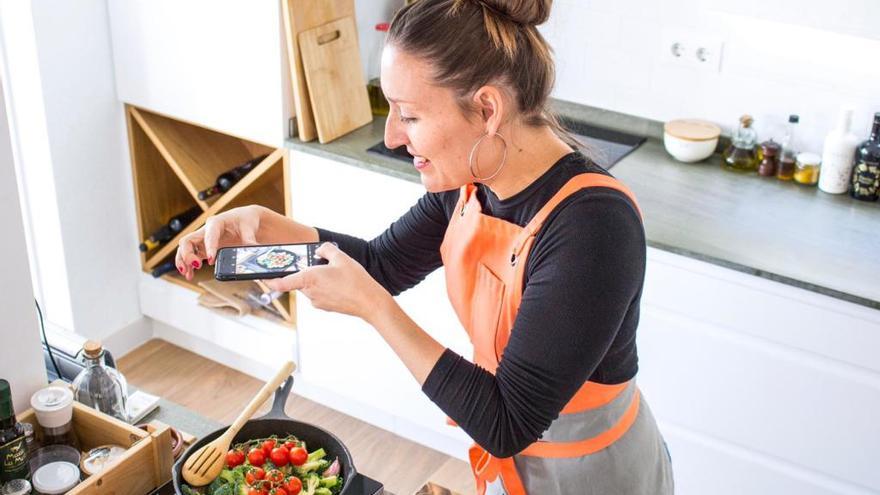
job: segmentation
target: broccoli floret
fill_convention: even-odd
[[[323,459],[326,455],[326,453],[323,448],[320,448],[315,451],[308,454],[307,462],[311,462],[316,461],[320,459]]]
[[[303,476],[310,473],[323,469],[329,466],[329,461],[322,459],[319,460],[311,461],[304,464],[295,468],[298,475]]]
[[[304,479],[304,489],[301,495],[317,495],[316,492],[318,490],[320,483],[321,478],[313,473]]]
[[[330,476],[322,478],[320,482],[321,486],[327,488],[331,488],[337,485],[339,481],[339,476]]]

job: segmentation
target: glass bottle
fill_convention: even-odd
[[[30,474],[28,462],[28,454],[25,431],[21,424],[16,422],[9,381],[0,378],[0,485],[11,480],[28,478]]]
[[[816,185],[818,181],[819,177],[821,162],[821,158],[818,154],[812,153],[804,152],[797,155],[796,168],[794,174],[794,178],[795,182],[805,185]]]
[[[384,46],[384,38],[390,27],[390,23],[384,22],[375,25],[376,37],[376,44],[371,54],[370,70],[376,70],[376,76],[370,79],[368,83],[368,93],[373,115],[378,116],[387,116],[389,112],[389,105],[382,90],[380,81],[381,65],[381,57]]]
[[[855,158],[856,164],[852,173],[850,194],[853,198],[865,201],[876,201],[880,195],[880,111],[874,115],[871,137],[857,148]]]
[[[88,340],[83,347],[86,363],[86,367],[78,374],[73,383],[74,395],[76,400],[99,411],[127,422],[129,421],[127,406],[127,385],[124,376],[116,370],[107,366],[104,362],[104,351],[100,343]]]
[[[778,156],[781,148],[779,144],[771,139],[760,144],[761,152],[761,160],[758,169],[758,174],[767,177],[772,177],[776,175],[778,164]]]
[[[795,145],[795,133],[796,127],[799,122],[799,116],[794,114],[789,116],[789,121],[786,132],[781,144],[782,148],[778,165],[778,168],[776,177],[781,180],[792,180],[795,172],[797,151]]]
[[[751,126],[753,122],[753,118],[749,115],[743,115],[740,119],[740,124],[737,130],[732,137],[732,142],[724,154],[724,164],[728,169],[740,171],[754,171],[757,167],[757,160],[756,147],[758,139],[756,131]]]

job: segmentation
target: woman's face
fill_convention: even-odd
[[[382,89],[390,104],[390,112],[386,123],[384,139],[387,147],[392,149],[404,145],[414,157],[413,164],[420,174],[422,183],[430,193],[455,189],[473,181],[468,165],[468,155],[474,143],[485,132],[480,119],[466,119],[452,90],[432,84],[431,69],[425,62],[397,48],[391,44],[387,44],[382,54],[381,73]]]

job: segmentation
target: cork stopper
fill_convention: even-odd
[[[89,340],[85,343],[83,347],[83,351],[86,357],[94,359],[99,357],[103,352],[103,348],[101,343],[96,341]]]
[[[754,120],[753,117],[747,114],[745,114],[740,117],[740,122],[743,127],[747,128],[751,127],[752,124]]]

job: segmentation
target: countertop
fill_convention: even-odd
[[[643,213],[648,245],[657,248],[880,310],[880,204],[861,202],[844,195],[826,194],[813,187],[724,170],[717,154],[700,163],[688,164],[677,162],[666,153],[660,140],[662,125],[657,122],[556,100],[553,105],[561,115],[592,124],[644,136],[649,140],[614,166],[610,172],[630,187],[637,196]],[[419,184],[419,174],[409,163],[370,153],[366,149],[382,140],[385,118],[375,118],[372,123],[325,145],[291,139],[287,141],[288,148],[304,151]],[[411,205],[401,205],[402,212]]]

